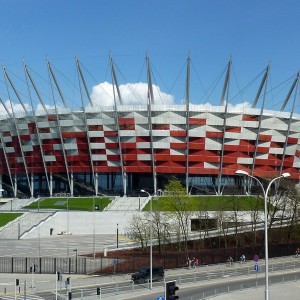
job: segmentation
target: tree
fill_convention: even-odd
[[[135,241],[140,243],[141,245],[142,251],[143,251],[147,248],[149,237],[149,222],[140,214],[135,214],[130,221],[128,230],[129,232],[129,236]]]
[[[186,190],[179,180],[175,179],[169,179],[168,183],[165,185],[164,190],[165,195],[167,195],[168,199],[170,215],[172,216],[175,222],[174,227],[177,228],[178,238],[178,246],[180,247],[182,240],[185,252],[187,260],[189,258],[188,251],[188,240],[190,224],[190,221],[192,213],[192,209],[188,194],[187,195]]]

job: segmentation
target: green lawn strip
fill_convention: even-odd
[[[12,221],[22,215],[22,213],[0,213],[0,227],[2,227],[6,225],[8,223]]]
[[[69,209],[70,210],[93,211],[93,203],[95,204],[95,210],[103,211],[103,209],[112,201],[108,198],[92,197],[70,197],[68,202],[68,198],[64,197],[59,197],[55,198],[44,198],[38,201],[32,203],[25,208],[34,209],[61,209],[65,210]],[[97,205],[99,209],[96,209]]]
[[[253,211],[257,206],[257,210],[263,211],[264,207],[264,203],[262,198],[258,198],[254,196],[195,196],[191,197],[183,197],[185,200],[179,198],[169,197],[159,197],[158,200],[152,200],[152,206],[153,210],[170,211],[175,211],[176,207],[178,209],[190,211]],[[150,209],[150,203],[149,201],[143,210],[148,212]]]

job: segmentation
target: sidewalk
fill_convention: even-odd
[[[288,282],[281,284],[273,285],[269,287],[269,295],[270,299],[274,300],[293,299],[299,299],[300,291],[300,286],[299,282]],[[264,287],[259,287],[256,289],[251,289],[240,291],[238,291],[213,297],[212,300],[253,300],[253,299],[257,300],[261,300],[265,299],[265,291]]]
[[[0,274],[0,299],[4,292],[5,287],[7,295],[14,292],[16,278],[20,280],[21,291],[24,291],[24,282],[26,281],[28,296],[33,290],[29,288],[33,282],[34,292],[50,291],[55,292],[56,274],[13,274],[7,273],[5,274]],[[63,280],[61,285],[64,289],[64,281],[69,277],[71,277],[72,288],[79,288],[93,290],[94,296],[84,296],[84,300],[89,300],[100,299],[96,294],[96,288],[85,288],[89,286],[100,286],[105,284],[109,284],[127,282],[130,284],[131,274],[103,276],[73,275],[63,274]],[[270,285],[270,298],[273,300],[282,300],[283,297],[298,299],[300,294],[300,285],[296,282],[289,282],[285,284]],[[240,292],[239,291],[214,297],[214,299],[234,299],[241,300],[264,299],[264,287],[260,287],[252,289],[246,289]],[[206,273],[213,272],[217,270],[228,269],[225,264],[216,265],[202,266],[198,268],[190,269],[186,268],[178,269],[166,270],[166,278],[179,275],[199,273]],[[111,300],[122,299],[131,299],[137,297],[141,298],[150,295],[149,289],[145,289],[125,294],[107,296],[101,298]],[[207,281],[180,285],[180,290],[197,285],[209,285],[226,281],[224,278]],[[268,260],[271,266],[273,262],[292,263],[298,258],[290,256],[287,257]],[[163,286],[159,287],[154,287],[152,291],[156,294],[163,294]],[[243,267],[252,269],[254,265],[253,261],[248,261]],[[265,273],[260,273],[258,277],[263,277]],[[239,263],[236,263],[236,267],[242,267]],[[260,265],[264,265],[264,261],[260,261]],[[228,278],[228,281],[232,278]]]

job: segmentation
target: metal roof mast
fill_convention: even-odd
[[[232,65],[232,60],[231,55],[228,63],[226,75],[222,93],[220,104],[220,106],[224,106],[225,103],[224,117],[223,126],[223,134],[221,148],[221,155],[219,169],[218,181],[217,192],[219,195],[222,194],[221,188],[221,184],[223,168],[224,152],[225,136],[226,130],[227,114],[228,106],[229,94],[230,76]],[[226,101],[225,99],[226,96]]]
[[[120,134],[119,117],[118,108],[116,98],[115,88],[116,88],[118,96],[119,102],[121,105],[123,104],[121,95],[118,84],[113,61],[112,57],[110,52],[109,58],[111,70],[112,79],[113,91],[114,100],[115,112],[115,120],[116,128],[118,133],[117,135],[118,143],[120,158],[120,164],[122,177],[123,189],[123,194],[126,195],[127,193],[127,180],[126,182],[127,175],[124,167],[121,140]]]
[[[28,168],[26,162],[21,139],[18,124],[17,117],[16,119],[14,109],[13,107],[9,90],[7,82],[8,79],[10,85],[24,110],[25,114],[28,116],[29,114],[19,94],[12,81],[7,72],[6,68],[2,65],[7,90],[12,112],[11,115],[12,116],[16,131],[19,145],[22,157],[22,159],[28,183],[28,187],[30,188],[31,196],[33,193],[33,187],[30,181],[28,172]],[[15,174],[15,187],[14,189],[15,197],[17,197],[17,180],[16,175],[18,174]]]
[[[189,191],[189,120],[190,114],[189,110],[190,94],[190,65],[191,61],[190,56],[190,52],[189,50],[187,61],[186,80],[186,92],[185,96],[186,100],[186,192],[188,195]]]
[[[95,174],[93,161],[92,156],[91,145],[90,140],[88,127],[87,122],[86,112],[83,99],[82,88],[80,83],[82,81],[86,94],[87,98],[88,97],[91,107],[93,107],[93,103],[90,97],[86,82],[82,72],[78,58],[76,56],[76,63],[78,75],[78,79],[80,90],[80,94],[82,103],[82,107],[84,116],[85,127],[86,131],[86,135],[90,160],[93,181],[95,194],[97,194],[98,188],[97,186],[96,188],[97,181],[95,177]],[[80,82],[80,77],[81,79],[81,81]]]
[[[57,106],[56,100],[55,99],[53,87],[51,78],[53,79],[56,87],[63,102],[65,108],[67,108],[67,106],[62,93],[55,76],[51,67],[51,65],[48,59],[48,58],[45,59],[47,60],[48,74],[51,88],[52,96],[55,108],[56,119],[57,125],[59,132],[60,139],[62,147],[62,152],[63,154],[66,171],[69,187],[70,193],[71,191],[71,184],[69,171],[68,167],[68,163],[66,155],[66,151],[62,134]]]
[[[32,109],[34,118],[36,130],[37,130],[37,135],[39,143],[39,146],[43,163],[44,170],[47,184],[48,189],[50,194],[51,194],[51,192],[48,174],[47,167],[42,146],[42,141],[40,135],[36,113],[33,107],[33,104],[31,95],[27,78],[28,77],[33,87],[38,98],[44,109],[47,116],[48,116],[48,111],[37,88],[29,71],[26,64],[23,62],[24,69],[25,71],[26,81],[28,89],[29,95],[31,102]]]
[[[153,175],[154,195],[158,194],[157,193],[157,180],[156,175],[155,160],[153,139],[152,116],[152,106],[154,103],[154,98],[152,82],[151,71],[150,61],[149,60],[148,53],[146,53],[147,76],[148,88],[147,102],[148,120],[149,125],[150,141],[151,151],[152,171]]]

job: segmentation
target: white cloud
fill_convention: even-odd
[[[244,102],[242,103],[232,104],[228,103],[228,106],[231,107],[242,110],[245,108],[247,108],[251,107],[251,104],[248,102]]]
[[[24,110],[21,104],[19,103],[12,103],[8,100],[7,99],[4,103],[9,112],[12,113],[12,108],[15,114],[17,114],[21,112],[24,113]],[[3,105],[1,103],[0,106],[0,114],[3,115],[7,115],[7,113]],[[29,111],[31,110],[30,104],[24,103],[25,108]]]
[[[139,82],[141,83],[130,83],[123,85],[119,85],[119,88],[123,103],[123,104],[127,105],[142,104],[147,104],[148,88],[148,84]],[[107,82],[103,82],[93,87],[91,95],[91,99],[94,105],[99,106],[110,106],[114,105],[113,88],[112,84]],[[158,104],[174,104],[174,97],[173,95],[162,92],[158,86],[154,85],[153,86],[154,102]],[[114,92],[117,93],[117,91]]]

